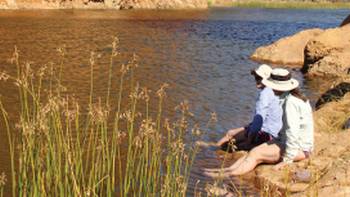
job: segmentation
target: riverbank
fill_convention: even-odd
[[[209,3],[210,7],[227,7],[250,8],[264,8],[283,9],[281,8],[290,9],[349,9],[350,7],[350,2],[340,1],[335,2],[327,1],[316,2],[314,1],[299,1],[295,0],[289,1],[272,1],[256,0],[250,1],[228,0],[210,0]]]
[[[143,0],[139,1],[129,0],[78,0],[74,1],[70,0],[32,0],[0,0],[0,9],[7,10],[30,9],[113,9],[117,10],[134,9],[156,9],[154,10],[163,9],[204,9],[208,8],[207,0],[169,0],[165,1],[161,0]]]
[[[281,8],[290,9],[350,9],[350,2],[344,1],[324,1],[320,2],[308,1],[299,1],[295,0],[289,1],[282,1],[280,0],[276,1],[254,0],[250,1],[230,0],[166,0],[168,1],[160,0],[143,0],[139,1],[127,0],[80,0],[76,1],[68,0],[42,0],[44,1],[36,0],[0,0],[0,10],[36,9],[113,9],[117,10],[132,9],[154,9],[158,10],[189,9],[205,9],[215,7],[224,7],[231,8],[229,7],[246,8],[264,8],[283,9]]]
[[[301,69],[309,80],[317,79],[323,80],[329,90],[324,97],[330,97],[327,103],[317,107],[317,110],[313,113],[315,126],[315,149],[312,157],[308,160],[295,163],[286,169],[287,173],[282,171],[278,172],[274,171],[271,165],[260,165],[254,173],[256,182],[264,187],[268,187],[270,192],[276,192],[282,195],[288,193],[294,196],[318,196],[350,196],[349,167],[348,162],[350,146],[349,140],[350,136],[349,127],[347,126],[350,115],[350,92],[339,90],[340,85],[345,86],[350,82],[348,61],[349,55],[350,39],[343,35],[348,35],[350,31],[350,26],[347,21],[349,17],[338,27],[323,30],[319,29],[313,29],[305,30],[290,36],[283,38],[268,45],[260,47],[254,52],[251,58],[256,61],[273,63],[279,65]]]

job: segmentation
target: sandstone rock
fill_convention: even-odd
[[[304,192],[293,195],[291,195],[295,197],[314,196],[350,196],[350,181],[348,173],[350,169],[350,160],[349,162],[350,154],[350,146],[340,155],[337,154],[336,160],[334,158],[333,165],[324,176],[322,176],[320,180],[316,184],[309,188]]]
[[[344,51],[339,52],[337,51],[332,52],[329,54],[325,56],[316,62],[308,65],[308,71],[309,76],[315,75],[320,76],[330,76],[345,75],[350,74],[350,64],[349,60],[350,56],[350,49],[345,48]]]
[[[65,9],[69,8],[86,9],[132,9],[136,8],[143,9],[200,9],[207,8],[208,4],[207,0],[73,0],[75,1],[67,0],[0,0],[0,8],[3,9]]]
[[[340,26],[341,27],[350,23],[350,15],[345,19],[344,19]]]
[[[339,100],[348,92],[350,92],[350,83],[346,82],[342,82],[333,88],[329,90],[323,94],[321,96],[316,103],[315,107],[318,109],[324,104],[329,102]]]
[[[140,8],[143,9],[185,9],[194,8],[198,9],[202,8],[207,8],[208,4],[207,0],[166,0],[168,1],[160,0],[139,0],[132,3],[131,2],[131,6],[136,9]]]
[[[259,47],[251,56],[252,59],[259,62],[265,62],[277,64],[288,65],[303,65],[304,59],[304,49],[308,41],[313,38],[321,34],[324,31],[320,29],[308,29],[310,30],[305,30],[298,33],[292,36],[286,37],[279,40],[275,42],[270,45]]]
[[[294,173],[292,177],[292,180],[296,182],[300,182],[309,183],[312,181],[312,172],[310,170],[300,169],[302,170],[298,170],[295,172]]]
[[[337,132],[341,131],[344,124],[349,116],[350,102],[350,92],[348,92],[343,98],[336,102],[330,102],[325,104],[319,109],[313,113],[314,120],[315,126],[315,131],[319,131],[331,133]],[[331,151],[335,151],[335,147],[332,147]],[[347,138],[347,143],[349,143]]]
[[[328,29],[321,34],[310,40],[307,44],[304,51],[304,65],[301,71],[311,76],[318,75],[331,75],[338,76],[348,74],[350,66],[349,60],[350,56],[350,25],[346,25],[339,28]]]

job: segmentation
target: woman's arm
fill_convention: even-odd
[[[258,99],[256,103],[255,110],[255,115],[260,115],[262,118],[263,121],[265,119],[268,112],[268,110],[271,98],[269,97],[274,96],[269,94],[272,92],[270,92],[266,89],[263,89],[260,93],[258,97]],[[273,92],[271,93],[273,94]]]
[[[265,89],[261,91],[258,97],[255,108],[255,115],[253,118],[252,122],[247,126],[246,125],[246,129],[250,135],[256,133],[261,130],[262,126],[268,112],[271,96],[268,90]]]

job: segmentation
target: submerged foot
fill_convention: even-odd
[[[227,178],[233,175],[231,173],[233,172],[230,170],[228,171],[204,171],[203,174],[208,177],[215,178]]]
[[[221,147],[216,144],[217,143],[212,142],[198,141],[196,141],[196,145],[199,147],[203,148],[216,150],[220,148]]]
[[[231,171],[234,169],[230,167],[225,167],[227,168],[203,168],[201,169],[205,172],[211,172],[215,173],[224,172]]]

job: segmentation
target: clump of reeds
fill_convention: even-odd
[[[118,55],[118,39],[114,38],[110,60],[107,92],[105,98],[94,98],[94,67],[96,63],[96,54],[91,52],[90,63],[91,69],[90,94],[88,106],[81,106],[77,100],[71,96],[64,93],[64,85],[61,80],[63,73],[64,60],[66,51],[62,48],[58,50],[61,58],[58,67],[50,66],[34,71],[29,63],[23,63],[19,61],[19,52],[16,47],[13,54],[12,63],[17,66],[17,76],[10,76],[5,73],[1,73],[1,80],[12,81],[18,88],[20,103],[19,121],[15,124],[10,121],[4,105],[0,100],[0,107],[9,142],[12,174],[12,196],[164,196],[185,196],[191,167],[197,151],[197,146],[193,143],[186,143],[186,136],[196,137],[200,132],[198,127],[190,128],[188,118],[191,114],[185,101],[178,106],[179,120],[173,122],[163,117],[162,106],[165,101],[167,85],[163,85],[156,93],[158,101],[158,111],[155,115],[149,112],[151,95],[149,90],[136,83],[130,91],[125,90],[124,85],[126,77],[132,74],[137,66],[137,57],[135,56],[126,64],[120,65],[118,82],[112,81],[112,68]],[[127,105],[123,105],[122,99],[124,94],[129,94]],[[120,83],[117,90],[111,88],[111,83]],[[117,98],[111,98],[111,91],[116,91]],[[0,184],[0,191],[3,192],[3,184]],[[43,85],[48,85],[48,89],[44,89]],[[143,108],[141,112],[136,109]]]

